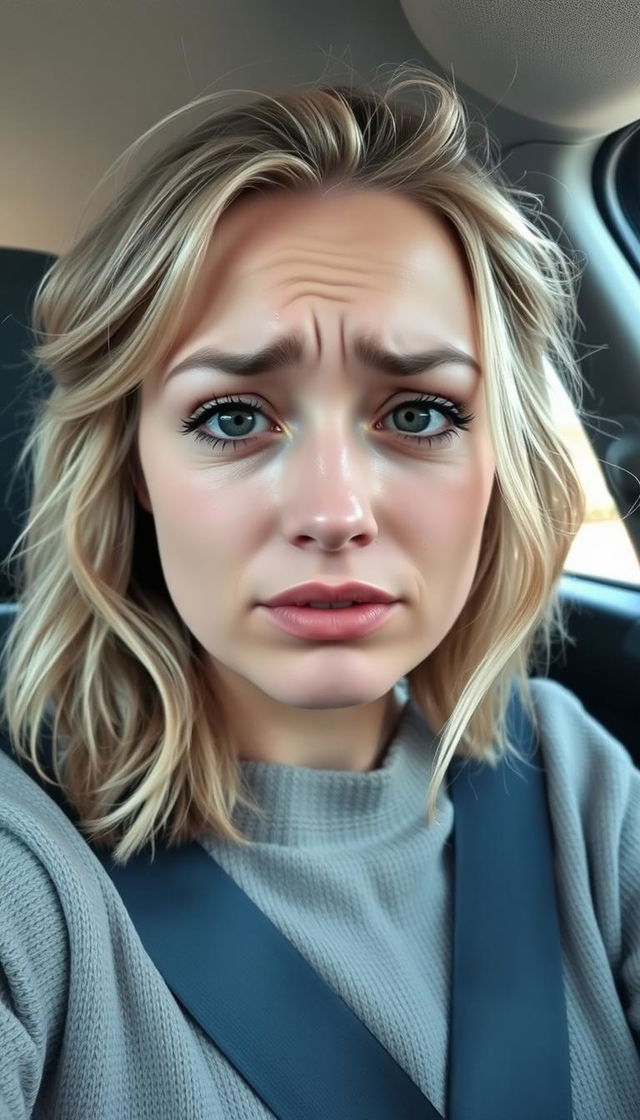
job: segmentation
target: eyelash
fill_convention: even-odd
[[[229,445],[239,447],[256,440],[257,436],[226,439],[212,436],[198,430],[207,421],[220,413],[226,404],[236,404],[249,411],[255,411],[268,419],[259,402],[246,400],[233,396],[219,397],[198,407],[192,415],[182,420],[180,432],[193,435],[196,442],[202,441],[215,447],[221,444],[223,449]],[[427,404],[437,406],[437,410],[454,424],[455,428],[433,436],[420,436],[403,433],[394,433],[400,438],[421,445],[426,443],[430,446],[450,441],[459,433],[454,429],[467,430],[467,425],[474,421],[474,414],[462,415],[460,406],[453,402],[429,395],[421,395],[394,406],[385,416],[403,406]]]

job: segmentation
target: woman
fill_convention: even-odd
[[[561,1112],[579,1120],[636,1117],[640,1088],[640,780],[628,754],[564,687],[527,676],[533,660],[565,635],[556,591],[565,559],[584,514],[584,492],[557,429],[549,386],[561,375],[580,409],[580,377],[571,346],[576,317],[573,266],[535,220],[538,200],[508,186],[470,146],[469,127],[455,89],[427,72],[403,67],[383,92],[310,87],[242,100],[222,93],[203,99],[205,120],[154,155],[81,241],[55,263],[38,289],[33,320],[43,336],[33,355],[54,377],[22,456],[33,455],[33,499],[25,537],[17,619],[5,652],[4,714],[16,760],[0,756],[3,1004],[0,1021],[0,1095],[10,1117],[260,1117],[284,1114],[171,991],[162,963],[144,946],[116,875],[149,849],[179,859],[190,845],[217,867],[296,949],[324,990],[336,993],[425,1106],[401,1115],[467,1116],[452,1093],[450,1042],[454,831],[464,818],[447,783],[455,765],[522,759],[506,720],[514,687],[534,731],[546,777],[556,888],[569,1105]],[[247,950],[246,968],[273,985],[275,1005],[255,1007],[264,1043],[295,993]],[[297,1066],[292,1034],[269,1068],[302,1092],[310,1072]],[[490,1032],[472,1039],[479,1071],[498,1056],[508,1071],[510,1049]],[[329,1045],[313,999],[306,1003],[312,1052]],[[47,717],[53,729],[50,765],[38,753]],[[518,909],[505,892],[506,954]],[[208,938],[226,929],[215,895]],[[226,966],[211,949],[210,969],[223,983]],[[374,1115],[355,1099],[343,1115]],[[321,1099],[313,1115],[336,1115]],[[499,849],[517,843],[507,830]]]

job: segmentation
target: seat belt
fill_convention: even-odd
[[[443,1120],[438,1111],[401,1066],[303,956],[200,844],[194,842],[177,849],[145,849],[119,868],[108,853],[91,850],[113,880],[146,951],[180,1005],[194,1019],[278,1120]],[[569,1046],[553,854],[552,827],[547,805],[543,759],[515,685],[506,715],[511,736],[526,762],[504,757],[495,768],[475,760],[453,758],[446,775],[453,808],[453,945],[446,1118],[459,1120],[571,1120]],[[57,789],[48,792],[77,825],[76,815]],[[43,728],[44,768],[52,754],[48,728]]]

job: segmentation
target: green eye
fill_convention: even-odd
[[[213,447],[244,446],[258,436],[239,433],[237,438],[229,438],[229,432],[222,436],[215,436],[202,430],[205,424],[214,419],[219,422],[222,416],[231,421],[255,412],[268,423],[268,419],[259,402],[235,397],[217,398],[198,407],[192,415],[182,421],[180,430],[186,434],[192,434],[197,442],[203,441]],[[424,424],[423,416],[438,413],[448,419],[454,426],[443,432],[425,436],[419,434],[396,432],[397,437],[409,441],[419,446],[426,444],[431,445],[448,443],[474,420],[474,414],[462,415],[460,405],[442,398],[425,395],[399,403],[388,411],[385,417],[404,410],[412,414],[412,422]]]

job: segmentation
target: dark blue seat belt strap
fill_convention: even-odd
[[[279,1120],[438,1120],[440,1114],[387,1050],[239,886],[197,843],[178,849],[157,849],[153,862],[142,852],[121,869],[106,853],[95,853],[115,883],[145,949],[174,995]],[[455,758],[448,771],[449,792],[454,805],[454,903],[447,1120],[571,1120],[568,1040],[551,832],[541,755],[515,689],[509,709],[517,747],[534,765],[503,759],[494,771],[486,764]]]
[[[513,690],[507,718],[512,740],[527,762],[503,758],[496,769],[475,761],[454,758],[447,775],[455,816],[454,844],[455,848],[453,946],[447,1117],[458,1120],[571,1120],[570,1059],[553,849],[553,836],[542,755],[517,691]]]
[[[212,858],[197,844],[186,849],[157,851],[153,864],[131,859],[125,868],[107,867],[146,949],[172,991],[279,1120],[339,1120],[344,1117],[372,1120],[398,1120],[421,1117],[437,1120],[440,1115],[382,1045],[296,949]]]

